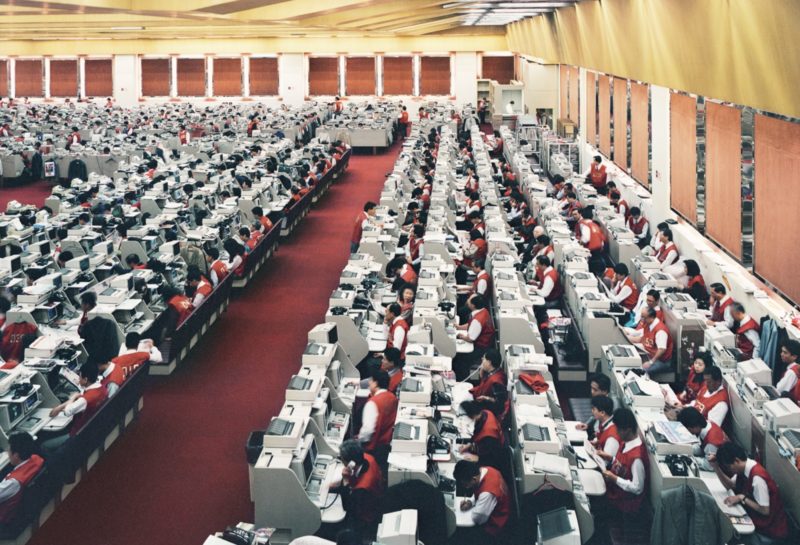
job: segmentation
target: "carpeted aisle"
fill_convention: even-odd
[[[45,200],[51,193],[51,191],[54,183],[42,180],[18,186],[0,188],[0,211],[5,212],[9,201],[16,200],[22,204],[33,204],[39,207],[43,205]]]
[[[347,259],[353,221],[366,200],[377,200],[386,174],[390,172],[400,147],[396,146],[381,156],[353,156],[348,173],[341,177],[269,263],[265,272],[231,303],[228,311],[193,351],[191,359],[170,378],[152,379],[144,394],[144,408],[139,420],[107,452],[29,543],[35,545],[200,545],[209,533],[253,518],[244,448],[250,430],[262,429],[283,404],[287,379],[299,366],[309,329],[324,319],[328,296],[338,283],[339,274]]]

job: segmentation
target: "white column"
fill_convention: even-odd
[[[412,58],[412,71],[413,81],[412,94],[415,96],[420,96],[420,90],[421,60],[419,54],[414,54]]]
[[[136,55],[115,55],[112,62],[113,96],[115,103],[123,107],[132,107],[136,105],[141,94],[141,66],[139,60]]]
[[[243,97],[250,97],[250,55],[245,55],[241,58],[242,68],[242,89]]]
[[[452,59],[452,91],[455,96],[456,105],[461,106],[469,103],[476,104],[477,98],[478,56],[475,52],[456,52]]]
[[[338,95],[342,96],[346,94],[346,59],[345,55],[338,55],[338,64],[339,68],[338,72],[339,76],[339,82]]]
[[[213,76],[214,60],[212,56],[206,56],[206,97],[208,98],[214,96],[213,81]]]
[[[44,76],[44,98],[49,100],[50,96],[50,57],[48,56],[43,58]]]
[[[8,87],[9,97],[16,98],[15,79],[15,70],[16,58],[9,58],[9,72],[8,74],[9,78]]]
[[[305,100],[307,83],[307,77],[308,67],[306,56],[302,53],[283,53],[278,58],[279,86],[279,94],[282,100],[289,106],[298,105],[302,104]]]
[[[86,87],[85,83],[86,79],[85,65],[86,57],[80,56],[78,62],[78,96],[82,99],[86,97]]]
[[[178,76],[177,71],[177,56],[172,55],[170,58],[170,97],[173,98],[177,97],[178,93],[178,89],[177,80]]]
[[[651,106],[652,178],[653,212],[650,218],[651,230],[656,223],[675,217],[670,207],[670,89],[663,87],[650,85]]]
[[[384,55],[380,54],[376,56],[376,96],[383,96],[383,61]]]

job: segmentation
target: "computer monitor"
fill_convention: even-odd
[[[417,509],[406,509],[401,511],[384,514],[381,524],[379,526],[377,536],[377,542],[386,545],[416,545],[418,542],[418,533],[417,528],[418,524],[417,513]]]
[[[315,456],[310,448],[306,452],[305,456],[303,460],[303,471],[305,480],[303,484],[305,485],[308,481],[313,473],[314,466],[315,462]]]

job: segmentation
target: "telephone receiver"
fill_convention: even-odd
[[[222,539],[236,545],[250,545],[255,537],[255,533],[239,528],[228,528],[223,533]]]

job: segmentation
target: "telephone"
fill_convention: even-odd
[[[222,539],[236,545],[251,545],[255,538],[255,533],[250,531],[244,530],[240,528],[228,528],[223,532]]]
[[[436,406],[448,406],[452,405],[452,401],[451,397],[447,394],[439,390],[435,390],[431,392],[431,398],[430,405],[435,407]]]
[[[689,469],[693,461],[688,457],[684,455],[671,454],[666,456],[665,462],[673,476],[685,477],[689,477]]]
[[[446,440],[439,437],[435,435],[429,435],[427,443],[427,451],[428,455],[450,455],[450,443]]]
[[[330,311],[332,315],[338,316],[345,315],[347,314],[348,310],[346,307],[338,306],[334,307],[332,307]]]

